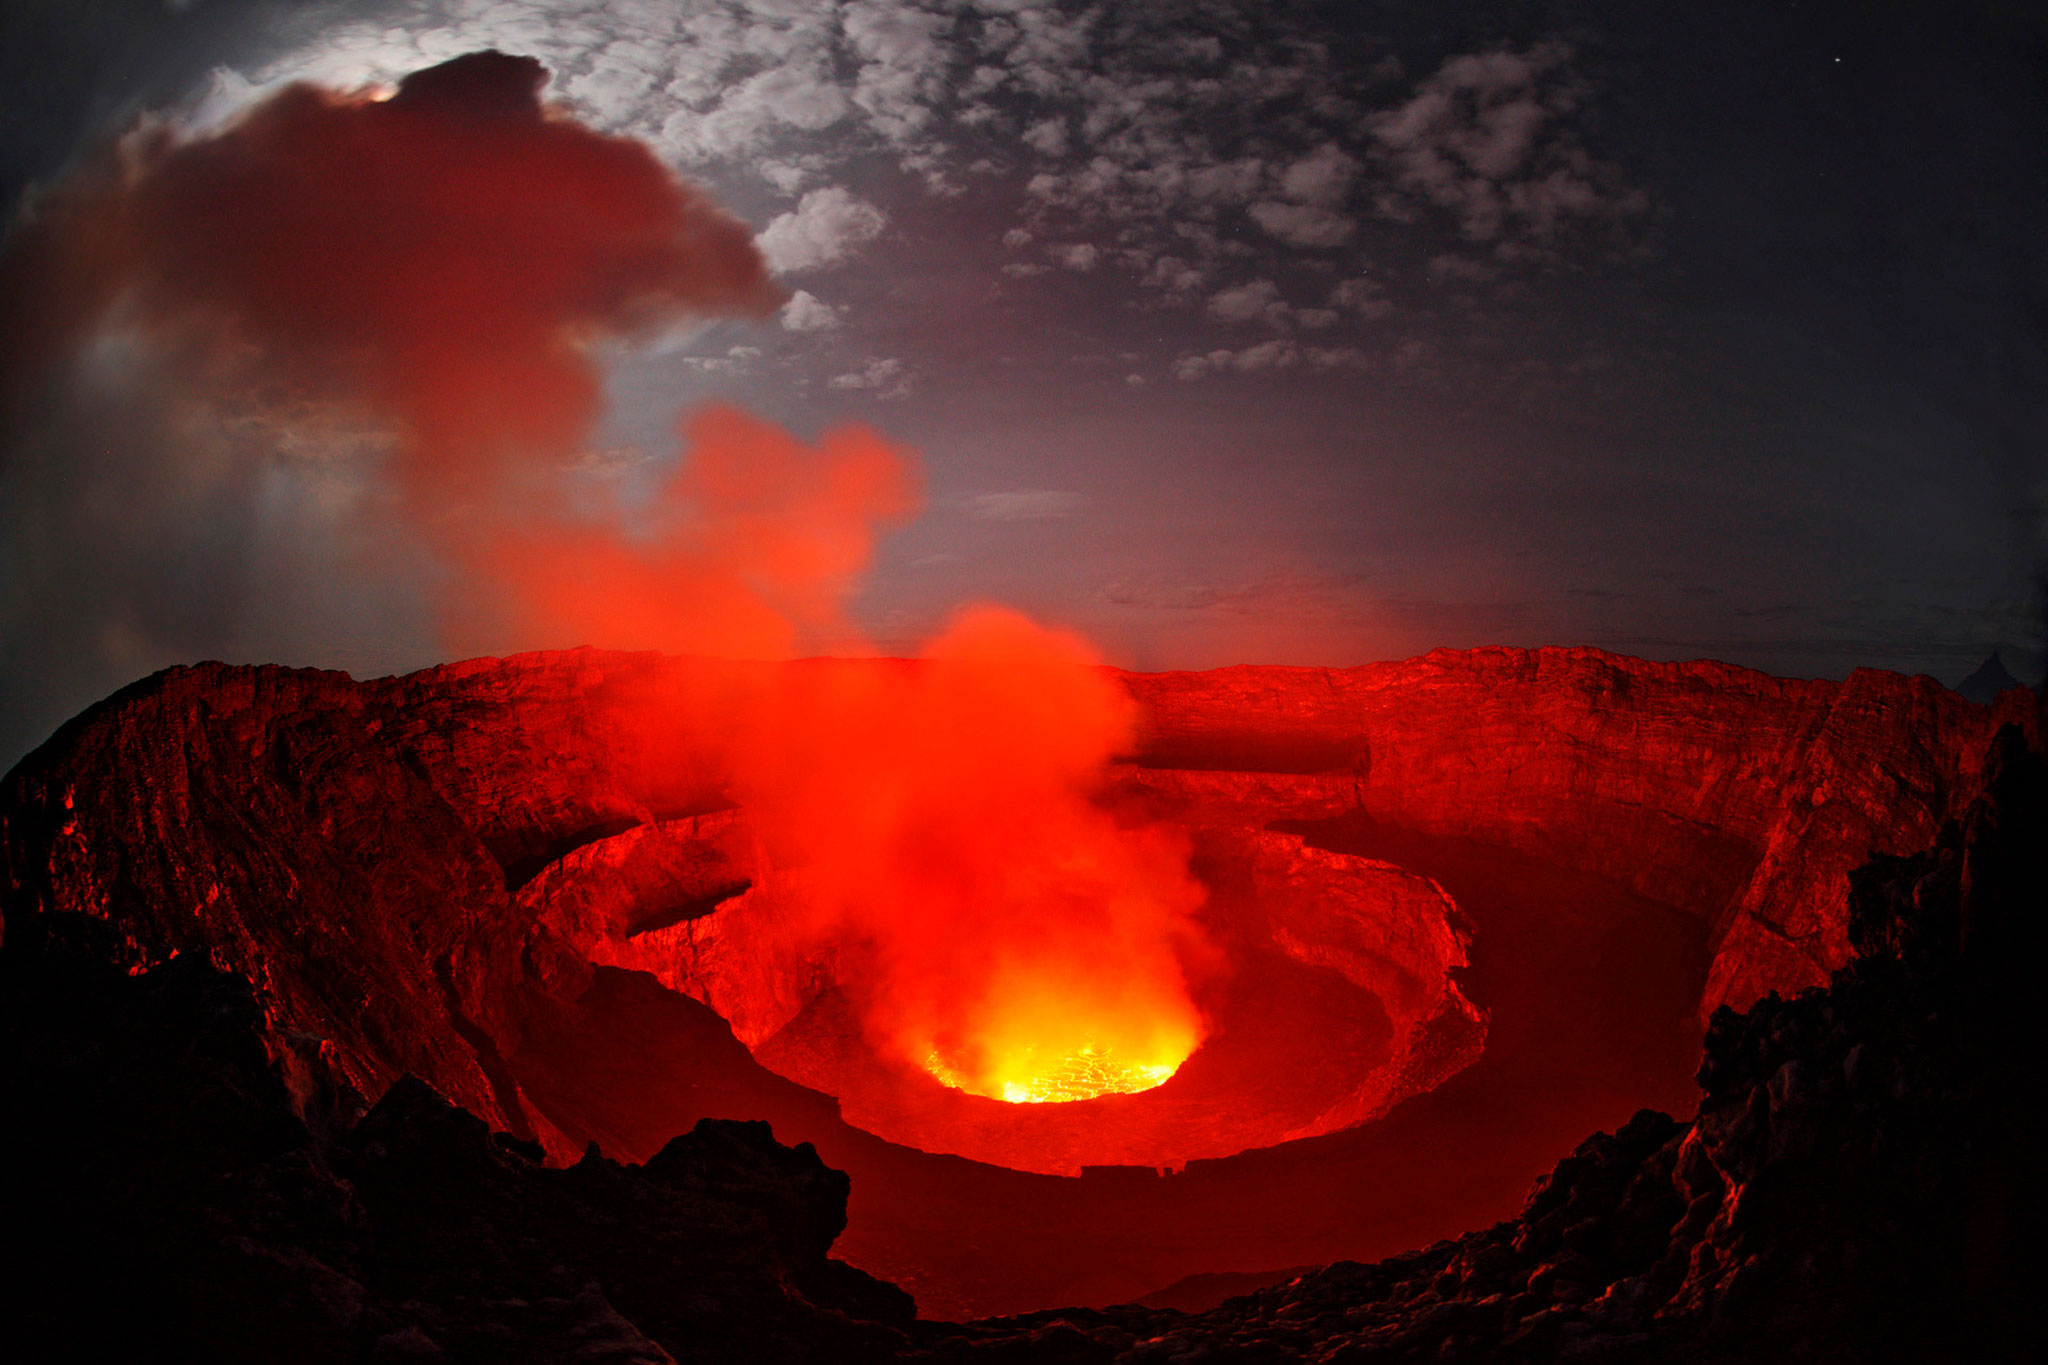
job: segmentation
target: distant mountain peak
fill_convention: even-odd
[[[1957,687],[1957,691],[1974,703],[1989,705],[2001,692],[2024,685],[2005,668],[1998,651],[1994,650],[1986,661]]]

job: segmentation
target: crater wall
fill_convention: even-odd
[[[335,673],[208,664],[169,670],[129,687],[70,722],[0,783],[0,874],[7,933],[31,919],[94,921],[133,970],[196,951],[258,983],[287,1076],[333,1079],[370,1099],[407,1071],[494,1123],[569,1155],[574,1144],[525,1098],[507,1062],[546,998],[574,998],[594,968],[573,927],[614,910],[549,903],[543,892],[583,850],[631,830],[699,820],[727,806],[720,742],[741,699],[779,667],[903,667],[896,663],[731,664],[582,650],[473,661],[365,683]],[[1619,882],[1709,921],[1716,948],[1702,1009],[1814,984],[1847,960],[1846,872],[1872,855],[1918,849],[1975,794],[1988,737],[2006,719],[2040,737],[2039,701],[2018,691],[1982,708],[1928,679],[1861,671],[1844,682],[1790,681],[1713,663],[1658,664],[1587,650],[1481,649],[1341,670],[1256,667],[1120,677],[1144,710],[1145,738],[1112,783],[1126,799],[1169,802],[1195,819],[1247,827],[1362,809],[1383,822],[1493,843]],[[734,869],[673,840],[640,839],[711,885]],[[649,924],[679,911],[648,890],[630,911]]]

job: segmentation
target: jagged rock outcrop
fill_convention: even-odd
[[[590,967],[514,894],[542,868],[591,839],[724,804],[716,745],[706,740],[739,669],[585,652],[453,665],[404,678],[358,683],[339,673],[211,664],[169,670],[119,693],[72,722],[7,776],[0,798],[4,911],[10,933],[24,916],[78,916],[117,925],[119,962],[137,970],[193,952],[252,980],[302,1095],[319,1089],[374,1100],[399,1074],[415,1074],[466,1109],[569,1160],[578,1149],[524,1099],[504,1059],[517,1048],[532,997],[576,995]]]
[[[1845,874],[1873,853],[1901,854],[1921,847],[1980,790],[1983,752],[2000,724],[2014,723],[2039,742],[2040,703],[2018,692],[1986,710],[1928,679],[1860,669],[1844,682],[1783,679],[1708,661],[1664,665],[1585,649],[1478,649],[1350,669],[1226,668],[1203,673],[1128,675],[1151,727],[1141,762],[1153,766],[1353,775],[1357,802],[1381,821],[1429,833],[1477,839],[1603,876],[1709,921],[1717,948],[1701,1011],[1822,983],[1851,957],[1846,931]]]
[[[2031,1131],[2044,1097],[2029,1013],[2048,860],[2048,765],[2015,726],[1997,737],[1982,794],[1922,852],[1871,861],[1854,875],[1848,930],[1857,958],[1822,986],[1714,1014],[1698,1076],[1704,1093],[1690,1123],[1645,1110],[1616,1132],[1591,1136],[1539,1183],[1517,1219],[1373,1265],[1335,1264],[1192,1316],[1137,1307],[1043,1313],[969,1328],[977,1345],[1061,1342],[1062,1358],[1134,1365],[1178,1360],[1723,1362],[2026,1359],[2035,1343],[2029,1268],[2043,1204]]]
[[[373,1101],[402,1073],[422,1075],[456,1102],[502,1129],[533,1138],[534,1118],[518,1101],[487,1025],[510,985],[526,975],[523,928],[511,921],[502,868],[459,811],[402,745],[391,742],[370,691],[337,674],[209,666],[168,672],[117,695],[69,726],[10,775],[0,815],[6,839],[6,919],[10,938],[32,917],[100,919],[115,930],[119,965],[136,971],[190,953],[254,981],[277,1038],[289,1043],[300,1093],[310,1095],[316,1079]]]
[[[1372,1118],[1468,1064],[1483,1046],[1485,1017],[1459,990],[1452,973],[1466,966],[1468,940],[1455,907],[1437,884],[1387,863],[1360,859],[1309,845],[1297,835],[1265,832],[1242,839],[1243,850],[1230,861],[1251,871],[1250,905],[1263,908],[1261,930],[1280,951],[1298,962],[1329,968],[1382,1002],[1395,1030],[1384,1063],[1360,1076],[1324,1111],[1285,1134],[1290,1138],[1334,1131]]]
[[[896,1359],[915,1309],[907,1295],[827,1257],[844,1221],[848,1182],[807,1147],[780,1147],[764,1123],[706,1121],[637,1167],[590,1152],[565,1169],[545,1166],[541,1147],[492,1128],[409,1076],[393,1084],[364,1116],[324,1132],[303,1122],[264,1044],[267,1032],[249,984],[189,954],[133,976],[105,961],[108,945],[75,921],[55,936],[32,922],[0,954],[0,1085],[11,1115],[0,1140],[12,1266],[0,1283],[0,1353],[14,1360],[315,1362],[605,1360],[660,1365],[673,1361]]]

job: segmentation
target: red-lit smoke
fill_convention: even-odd
[[[738,412],[713,408],[685,424],[686,457],[646,505],[570,479],[601,408],[601,376],[589,346],[712,314],[766,315],[782,300],[744,226],[672,176],[643,144],[599,134],[542,106],[546,69],[531,59],[482,52],[409,76],[388,99],[291,85],[211,136],[183,141],[160,129],[131,136],[114,165],[50,196],[12,250],[0,293],[12,316],[33,316],[41,357],[19,357],[32,370],[108,325],[140,330],[198,386],[241,387],[240,401],[337,404],[389,429],[395,440],[374,512],[397,508],[449,568],[441,625],[458,649],[506,638],[770,655],[845,639],[838,608],[879,527],[910,515],[917,501],[912,460],[857,426],[829,433],[814,451]]]
[[[250,405],[347,407],[393,435],[371,514],[397,513],[444,565],[443,630],[465,648],[482,621],[525,641],[766,657],[849,644],[842,607],[881,529],[915,512],[915,461],[867,429],[842,426],[811,446],[731,407],[704,408],[682,423],[683,459],[647,498],[571,490],[575,464],[601,411],[601,376],[590,346],[715,313],[764,317],[780,300],[745,227],[672,177],[644,146],[586,129],[539,101],[548,73],[531,59],[482,52],[409,76],[389,98],[290,86],[209,136],[184,140],[162,129],[132,135],[113,164],[45,198],[0,271],[0,308],[37,322],[8,396],[18,404],[56,364],[110,330],[141,336],[193,386],[238,391]],[[1102,765],[1131,739],[1132,707],[1079,642],[1000,611],[968,613],[916,665],[854,673],[823,666],[796,669],[736,741],[736,779],[778,862],[809,887],[819,933],[845,941],[843,982],[881,1043],[988,1094],[1084,1050],[1155,1070],[1181,1061],[1202,1034],[1181,967],[1197,897],[1182,849],[1158,832],[1121,829],[1089,800]]]
[[[550,514],[472,537],[473,567],[510,614],[519,637],[761,658],[787,657],[800,646],[843,649],[858,639],[841,614],[844,597],[868,562],[877,530],[911,516],[918,505],[913,457],[859,425],[842,425],[808,447],[781,429],[732,407],[706,406],[681,423],[685,456],[648,505],[637,509],[638,534],[622,534],[617,519],[600,516],[573,522]]]
[[[250,347],[264,381],[354,399],[397,425],[401,449],[392,473],[424,517],[447,514],[447,499],[501,496],[533,463],[574,451],[600,412],[599,375],[582,348],[606,336],[630,335],[686,314],[767,314],[780,300],[745,227],[670,175],[643,144],[604,136],[545,110],[538,97],[548,73],[532,59],[482,52],[410,76],[389,99],[290,85],[212,135],[183,141],[163,128],[131,135],[114,166],[45,201],[7,280],[9,298],[62,291],[42,308],[75,333],[122,309],[159,335],[202,334],[223,356]]]
[[[741,739],[740,797],[768,838],[770,858],[800,875],[822,933],[840,943],[839,982],[885,1047],[976,1092],[1012,1098],[1090,1049],[1124,1068],[1147,1069],[1154,1085],[1190,1054],[1204,1033],[1182,966],[1200,945],[1191,919],[1201,900],[1182,842],[1163,830],[1121,827],[1090,798],[1107,762],[1134,738],[1136,707],[1077,637],[1041,628],[1009,610],[985,607],[965,611],[919,660],[890,667],[809,664],[784,670],[755,728]]]

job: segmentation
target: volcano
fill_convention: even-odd
[[[210,664],[158,673],[85,712],[20,764],[0,791],[16,1069],[55,1023],[22,1019],[139,989],[228,992],[191,1019],[230,1018],[240,988],[250,1010],[235,1094],[277,1094],[271,1123],[358,1154],[424,1143],[590,1190],[640,1171],[711,1198],[763,1162],[811,1184],[740,1224],[812,1229],[766,1257],[829,1321],[923,1331],[884,1280],[911,1291],[925,1320],[1023,1313],[1010,1339],[1080,1360],[1109,1339],[1058,1306],[1119,1304],[1182,1281],[1161,1303],[1288,1278],[1280,1269],[1379,1259],[1514,1216],[1530,1183],[1593,1128],[1617,1132],[1573,1159],[1589,1171],[1701,1150],[1655,1108],[1686,1111],[1705,1026],[1820,999],[1878,932],[1854,912],[1858,869],[1962,848],[1999,779],[2041,746],[2039,701],[2020,691],[1980,707],[1928,680],[1865,670],[1842,682],[1785,680],[1715,663],[1659,664],[1587,650],[1485,649],[1340,670],[1248,667],[1187,674],[1101,674],[1138,707],[1138,738],[1090,794],[1096,808],[1182,839],[1200,896],[1188,989],[1204,1033],[1172,1063],[1133,1075],[1110,1047],[1056,1058],[1036,1090],[977,1094],[944,1064],[895,1055],[862,1022],[857,946],[806,920],[804,868],[779,864],[734,776],[731,737],[750,703],[791,669],[898,670],[894,661],[748,664],[586,650],[471,661],[389,679]],[[453,1339],[450,1327],[362,1306],[371,1271],[335,1264],[339,1340]],[[859,1336],[859,1351],[828,1335],[779,1337],[774,1352],[890,1356],[920,1337]],[[566,1287],[546,1331],[583,1332],[623,1291]],[[72,1042],[66,1075],[114,1079],[117,1045]],[[194,1051],[174,1049],[140,1085],[188,1085]],[[852,1178],[841,1233],[823,1161]],[[1658,1178],[1706,1190],[1705,1155]],[[102,976],[46,998],[81,958]]]

